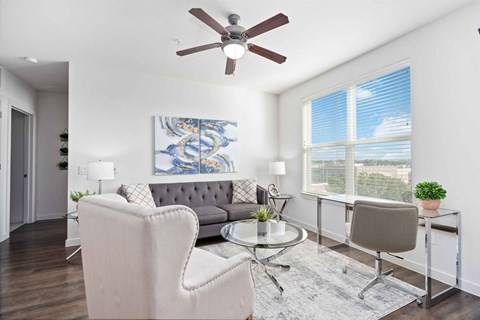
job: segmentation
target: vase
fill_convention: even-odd
[[[284,234],[285,232],[285,221],[269,220],[269,223],[270,231],[273,235],[273,233],[278,234]]]
[[[442,200],[438,200],[424,199],[425,200],[420,200],[423,208],[429,210],[436,210],[439,208],[441,201]]]
[[[266,236],[268,232],[268,229],[269,225],[268,221],[263,222],[259,221],[257,221],[257,231],[258,235],[262,236]]]

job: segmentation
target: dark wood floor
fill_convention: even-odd
[[[87,313],[81,259],[81,255],[76,255],[69,263],[64,258],[76,248],[65,248],[66,230],[66,220],[53,220],[51,221],[42,221],[23,226],[12,233],[10,238],[0,244],[0,319],[87,319]],[[480,298],[467,293],[462,292],[428,310],[419,307],[413,302],[383,319],[480,319]],[[420,287],[423,283],[423,276],[398,266],[386,262],[385,268],[394,267],[396,277]],[[338,246],[335,250],[372,267],[374,259],[369,255],[361,251],[344,246]],[[222,241],[219,237],[206,240],[199,241],[199,246]],[[324,244],[329,246],[337,243],[324,237]],[[315,241],[315,234],[309,234],[309,238]]]

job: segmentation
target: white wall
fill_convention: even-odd
[[[59,93],[38,92],[37,103],[37,136],[36,189],[36,220],[42,220],[60,218],[67,213],[67,199],[66,195],[68,187],[68,171],[64,170],[59,170],[55,165],[64,157],[60,156],[59,150],[63,143],[60,140],[59,135],[64,129],[68,127],[68,95]]]
[[[0,170],[0,242],[8,238],[9,232],[9,211],[10,209],[8,200],[10,196],[10,132],[11,110],[12,106],[29,114],[32,115],[33,128],[35,125],[35,114],[36,108],[35,104],[36,98],[36,93],[34,89],[6,69],[2,67],[2,78],[0,90],[0,111],[3,115],[0,119],[0,162],[2,166],[2,170]],[[34,170],[31,170],[30,178],[34,181]]]
[[[103,182],[104,192],[115,192],[121,184],[211,180],[226,180],[244,177],[256,177],[260,185],[265,186],[274,179],[268,175],[268,163],[277,157],[277,96],[253,91],[189,81],[148,74],[136,73],[119,68],[113,69],[71,61],[69,75],[69,131],[70,135],[69,180],[68,185],[70,190],[98,189],[98,182],[86,180],[86,175],[78,175],[78,166],[86,166],[89,161],[104,160],[114,161],[117,171],[116,180]],[[164,176],[155,176],[153,172],[154,124],[153,117],[159,115],[192,117],[199,118],[233,120],[238,122],[238,138],[239,144],[237,164],[237,173]],[[76,225],[70,220],[67,245],[78,243],[78,235]],[[70,210],[75,207],[70,202]]]
[[[410,58],[413,126],[412,148],[413,184],[427,180],[439,181],[449,193],[441,206],[448,208],[455,208],[462,211],[462,288],[480,296],[480,256],[478,252],[480,217],[477,200],[479,187],[480,172],[477,168],[480,151],[478,140],[480,136],[478,121],[480,114],[478,88],[480,81],[480,37],[477,30],[480,26],[480,2],[476,3],[355,59],[281,94],[279,100],[280,158],[287,162],[287,175],[281,178],[284,191],[297,196],[287,207],[287,214],[295,220],[312,229],[316,227],[316,203],[313,198],[301,195],[302,181],[302,168],[301,99],[349,80],[357,78],[404,59]],[[453,248],[453,237],[436,232],[437,238],[434,250],[434,266],[438,278],[446,274],[453,275],[452,260],[446,253]],[[342,208],[326,204],[323,226],[325,232],[331,236],[341,238],[344,234]],[[408,258],[407,264],[412,267],[421,265],[421,244]]]

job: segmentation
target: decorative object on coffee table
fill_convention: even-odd
[[[92,162],[88,163],[87,172],[87,180],[98,180],[99,186],[98,193],[101,194],[102,192],[102,180],[114,180],[114,166],[113,162],[105,162],[101,160],[97,162]]]
[[[447,192],[441,185],[436,182],[421,182],[416,185],[414,193],[415,198],[419,199],[423,208],[429,210],[436,210],[439,208],[441,200],[445,198]]]
[[[269,231],[269,222],[268,222],[271,216],[271,214],[270,209],[264,206],[260,207],[255,211],[251,213],[251,216],[257,220],[257,227],[258,235],[265,236]]]

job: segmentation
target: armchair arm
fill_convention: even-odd
[[[242,253],[228,259],[222,260],[218,260],[210,267],[199,274],[193,275],[189,278],[184,280],[184,288],[191,302],[195,307],[195,313],[185,313],[178,316],[182,318],[209,319],[245,319],[253,313],[254,295],[254,283],[251,265],[251,256],[246,253]]]
[[[221,262],[209,268],[204,272],[196,275],[184,280],[184,288],[187,290],[195,290],[207,285],[210,283],[215,281],[221,277],[235,277],[243,273],[242,267],[244,264],[248,265],[248,269],[251,270],[250,266],[252,257],[247,253],[240,253]],[[251,272],[249,272],[249,276],[253,281],[253,276]],[[243,277],[243,281],[247,280]]]

